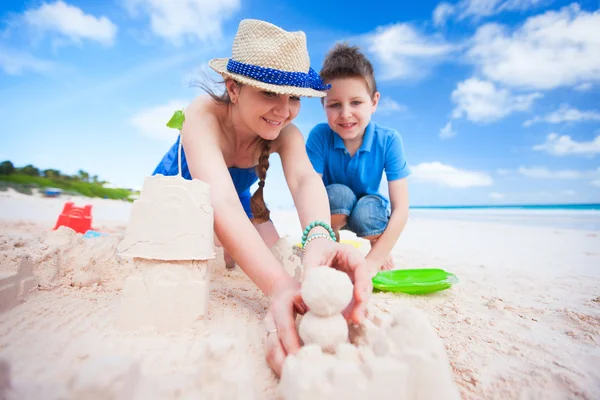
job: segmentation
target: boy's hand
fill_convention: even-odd
[[[374,261],[367,257],[366,256],[366,261],[369,273],[372,278],[380,271],[393,270],[395,266],[392,255],[390,253],[383,263]]]
[[[367,258],[365,260],[369,277],[372,278],[382,269],[380,264],[373,261]]]

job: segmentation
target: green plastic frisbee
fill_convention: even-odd
[[[440,269],[403,269],[401,270],[396,270],[380,271],[372,280],[374,289],[381,291],[396,292],[400,292],[410,294],[426,294],[441,291],[449,288],[454,284],[458,283],[458,278],[453,274]]]

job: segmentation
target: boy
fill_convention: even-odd
[[[314,168],[322,177],[329,196],[332,227],[339,241],[339,229],[345,229],[354,232],[357,236],[370,240],[371,248],[366,258],[370,271],[394,268],[391,252],[407,222],[408,214],[408,200],[407,177],[411,172],[405,159],[402,138],[396,130],[383,127],[370,120],[378,105],[380,94],[377,90],[372,64],[355,46],[337,44],[327,55],[320,74],[324,82],[332,85],[322,103],[326,112],[327,122],[315,126],[310,133],[306,145],[309,158]],[[389,199],[378,191],[385,170],[389,188]]]

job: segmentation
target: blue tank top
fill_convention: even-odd
[[[228,169],[237,193],[241,200],[245,200],[250,198],[250,188],[258,179],[256,172],[254,167],[248,168],[229,167]],[[179,135],[176,141],[156,167],[152,175],[161,174],[167,176],[174,176],[178,174],[178,153],[180,137]],[[182,177],[189,180],[192,179],[188,166],[184,151],[182,146],[181,162],[182,172]]]

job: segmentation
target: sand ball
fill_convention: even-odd
[[[319,345],[324,352],[334,353],[338,345],[348,341],[348,326],[344,317],[340,313],[330,317],[321,317],[309,311],[303,317],[300,323],[299,330],[299,335],[305,345],[312,344]]]
[[[352,299],[354,287],[350,279],[347,274],[327,266],[320,266],[320,267],[308,269],[304,280],[302,283],[301,293],[303,300],[312,312],[319,316],[325,317],[340,313],[348,306]]]

